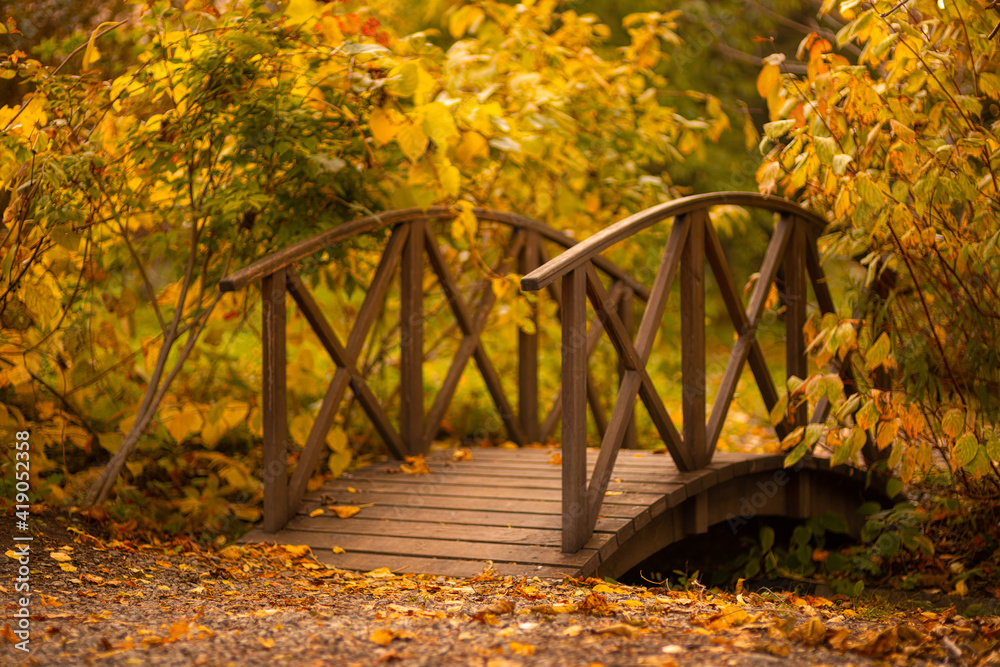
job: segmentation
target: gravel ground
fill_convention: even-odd
[[[788,593],[735,595],[700,591],[669,591],[625,586],[594,580],[553,582],[495,577],[487,570],[473,580],[397,574],[381,569],[361,574],[326,568],[304,548],[268,545],[228,547],[219,552],[201,550],[190,544],[151,545],[98,539],[51,517],[35,517],[30,559],[29,651],[17,649],[20,593],[15,589],[19,563],[7,552],[0,581],[3,607],[0,623],[0,665],[262,665],[285,662],[300,665],[476,665],[503,667],[510,665],[932,665],[999,665],[1000,617],[965,619],[952,610],[902,611],[835,598],[799,597]],[[12,518],[0,518],[0,535],[14,535]]]

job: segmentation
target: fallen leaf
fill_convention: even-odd
[[[424,458],[423,454],[405,457],[405,463],[400,465],[400,471],[409,474],[430,474],[431,471]]]
[[[584,629],[582,625],[572,625],[563,630],[562,633],[563,635],[571,637],[575,637],[579,635]]]
[[[790,635],[792,639],[814,646],[825,640],[827,631],[825,626],[819,618],[811,618],[795,628]]]
[[[259,642],[264,648],[271,649],[274,644],[274,639],[270,638],[258,637]]]
[[[468,448],[459,448],[454,451],[452,456],[453,460],[458,461],[472,461],[473,459],[471,450]]]
[[[395,576],[389,568],[385,567],[382,567],[365,573],[365,576],[372,578],[381,579],[390,578]]]
[[[59,567],[63,570],[67,572],[74,572],[78,570],[75,566],[65,563],[61,563]]]
[[[550,615],[573,613],[577,610],[575,605],[566,603],[559,604],[546,604],[531,606],[529,611]]]
[[[514,604],[508,600],[498,600],[486,608],[484,611],[488,613],[492,613],[498,615],[513,613],[515,608]]]
[[[322,508],[317,508],[310,512],[308,516],[310,517],[314,517],[319,516],[325,513],[324,509]]]
[[[0,628],[0,637],[7,639],[10,643],[15,644],[19,641],[12,629],[9,623],[5,623],[3,627],[4,628]]]
[[[310,547],[307,545],[278,545],[278,547],[286,552],[294,558],[301,558],[310,553]]]
[[[55,560],[59,562],[67,562],[71,560],[70,556],[64,553],[56,551],[57,552],[50,552],[50,557]]]
[[[556,465],[561,465],[562,461],[562,457],[560,452],[553,452],[548,461],[549,464]]]
[[[595,629],[595,633],[603,635],[610,635],[630,637],[637,633],[637,629],[636,628],[625,623],[615,623],[615,624],[602,628]]]
[[[338,546],[333,546],[332,549],[333,553],[341,554],[342,553],[346,553],[346,550]]]
[[[370,633],[369,640],[373,643],[383,646],[388,646],[393,640],[395,636],[391,631],[383,628],[379,628]]]
[[[528,656],[534,655],[536,649],[535,646],[528,644],[524,644],[517,642],[510,642],[509,646],[512,652],[516,654]]]
[[[348,505],[342,505],[340,506],[328,506],[328,508],[336,514],[340,519],[346,519],[360,512],[361,507]]]

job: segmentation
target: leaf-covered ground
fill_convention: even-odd
[[[362,574],[330,569],[314,560],[304,547],[262,545],[207,552],[187,543],[157,545],[99,539],[53,518],[34,517],[31,553],[30,652],[15,650],[13,579],[17,561],[4,556],[3,617],[0,621],[0,660],[3,664],[184,665],[261,665],[286,662],[302,665],[531,665],[738,665],[1000,664],[1000,617],[965,619],[952,611],[902,611],[787,593],[731,595],[705,591],[677,592],[616,585],[597,580],[550,582],[494,577],[488,570],[472,580],[395,574],[381,568]],[[0,518],[0,534],[13,535],[13,519]]]

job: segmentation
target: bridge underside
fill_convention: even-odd
[[[342,477],[307,495],[296,516],[278,533],[265,533],[258,527],[243,540],[309,545],[317,558],[336,567],[364,571],[386,566],[395,572],[461,576],[476,576],[491,560],[497,574],[551,578],[595,575],[616,577],[669,544],[687,536],[706,532],[710,525],[729,522],[733,525],[756,514],[804,518],[833,510],[845,516],[856,532],[860,527],[856,509],[865,499],[864,474],[845,466],[831,470],[826,459],[813,459],[794,469],[782,468],[783,456],[718,452],[708,469],[680,473],[668,456],[635,449],[620,452],[593,537],[578,553],[561,552],[561,468],[557,451],[550,448],[472,449],[472,460],[455,460],[451,452],[435,452],[427,457],[431,474],[402,473],[398,462],[380,463]],[[333,507],[360,507],[352,517],[340,519]],[[588,464],[593,467],[597,450],[588,450]]]

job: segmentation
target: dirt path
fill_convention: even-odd
[[[363,574],[327,569],[304,550],[276,546],[229,547],[221,552],[98,540],[79,528],[36,517],[31,551],[28,653],[16,649],[20,592],[15,591],[18,563],[9,552],[2,560],[0,638],[0,663],[7,665],[261,665],[286,662],[301,665],[490,665],[737,665],[1000,664],[1000,618],[966,619],[948,612],[895,612],[856,606],[849,601],[776,594],[767,596],[674,592],[616,585],[595,580],[550,582],[493,577],[488,571],[470,580],[393,574],[384,569]],[[0,535],[13,535],[10,518],[0,519]]]

